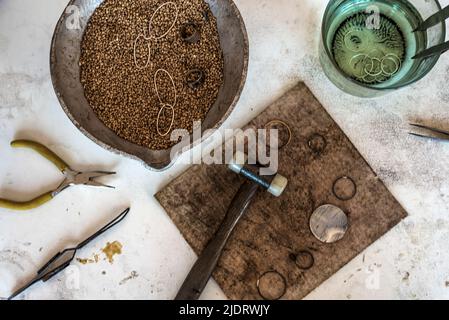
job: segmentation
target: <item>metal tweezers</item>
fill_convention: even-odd
[[[425,31],[434,26],[445,21],[445,20],[449,18],[449,6],[448,6],[431,16],[427,19],[418,25],[414,32],[421,32]],[[441,54],[449,50],[449,42],[441,44],[422,51],[417,54],[412,58],[415,59],[426,58],[437,54]]]
[[[417,137],[431,139],[438,140],[449,141],[449,132],[441,129],[434,128],[419,124],[410,124],[410,125],[414,130],[409,132],[409,134]]]
[[[11,300],[17,296],[36,283],[40,281],[46,282],[69,266],[75,257],[77,251],[81,249],[98,237],[103,234],[110,229],[121,222],[129,213],[130,209],[128,208],[113,220],[106,225],[94,234],[73,248],[66,249],[58,253],[52,258],[37,272],[37,276],[30,281],[24,286],[14,292],[7,300]]]

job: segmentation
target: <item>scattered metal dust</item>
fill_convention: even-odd
[[[89,264],[98,263],[99,259],[99,255],[94,253],[93,258],[85,258],[87,259],[80,258],[75,259],[80,263],[84,265]]]
[[[77,258],[76,260],[80,263],[84,265],[88,264],[89,263],[89,259],[87,259]]]
[[[136,271],[132,271],[130,275],[129,276],[125,278],[120,281],[119,285],[123,285],[130,280],[137,278],[139,275]]]

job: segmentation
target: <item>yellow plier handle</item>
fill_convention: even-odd
[[[43,145],[39,143],[33,141],[25,140],[17,140],[12,142],[11,143],[11,147],[16,148],[26,148],[31,149],[37,152],[42,156],[51,162],[61,171],[63,171],[68,168],[68,166],[62,159],[49,149]]]
[[[46,203],[50,201],[53,197],[52,192],[49,192],[45,194],[29,201],[21,202],[3,199],[0,199],[0,207],[12,210],[21,211],[25,211],[37,208]]]
[[[26,148],[31,149],[37,152],[42,156],[51,162],[62,172],[70,167],[58,156],[53,152],[46,147],[39,143],[33,141],[25,140],[17,140],[10,143],[13,148]],[[24,211],[33,209],[39,207],[49,201],[53,198],[53,192],[49,192],[29,201],[20,202],[11,200],[1,199],[0,197],[0,207],[13,210]]]

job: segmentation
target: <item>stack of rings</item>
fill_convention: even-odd
[[[354,70],[358,70],[358,74],[355,74],[355,78],[359,81],[367,83],[380,83],[390,78],[400,70],[402,65],[402,61],[398,55],[391,53],[385,55],[382,51],[375,49],[368,54],[364,53],[368,50],[368,44],[370,41],[362,40],[363,37],[362,30],[351,30],[344,35],[344,43],[347,49],[355,53],[350,60],[350,65],[354,66]],[[379,57],[383,55],[380,59]]]
[[[355,75],[358,81],[362,81],[366,83],[378,83],[390,78],[400,70],[402,63],[400,58],[396,55],[391,53],[386,55],[382,58],[374,57],[368,54],[360,53],[353,56],[350,61],[350,64],[355,66],[357,70],[360,70],[359,74]],[[358,64],[362,64],[360,68],[358,68]]]
[[[147,68],[150,63],[151,57],[151,42],[159,40],[167,36],[169,32],[173,29],[178,19],[179,10],[177,5],[173,2],[166,2],[158,7],[152,16],[149,22],[148,27],[148,36],[145,36],[145,32],[138,35],[134,42],[133,50],[134,62],[138,69],[143,69]],[[174,6],[176,11],[175,18],[173,22],[167,30],[167,31],[160,35],[152,35],[152,27],[153,21],[157,13],[164,7],[170,5]],[[147,60],[144,66],[139,65],[137,59],[137,54],[136,54],[138,42],[142,38],[146,41],[148,53]]]

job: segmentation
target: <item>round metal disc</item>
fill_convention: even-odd
[[[331,205],[325,205],[316,209],[312,215],[310,221],[310,227],[311,231],[315,237],[319,240],[324,243],[334,243],[342,239],[346,233],[348,229],[348,219],[346,214],[339,208],[335,206]]]

